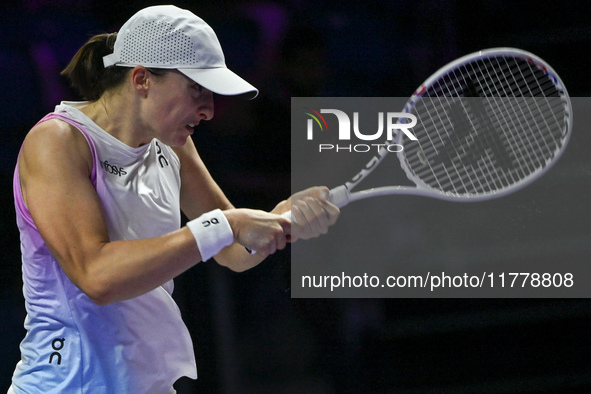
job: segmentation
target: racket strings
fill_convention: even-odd
[[[564,93],[557,85],[557,81],[542,68],[527,59],[504,56],[495,56],[469,62],[448,72],[426,88],[420,99],[416,100],[412,111],[417,116],[418,124],[413,130],[418,139],[405,144],[404,156],[407,166],[415,177],[427,185],[446,193],[461,194],[475,194],[495,192],[515,185],[545,166],[554,158],[564,143],[569,115],[565,104]]]
[[[501,97],[510,97],[514,94],[516,97],[531,96],[535,94],[530,87],[533,83],[539,86],[538,81],[531,76],[532,69],[526,62],[522,62],[523,67],[529,66],[525,71],[520,67],[515,72],[515,63],[514,59],[493,59],[496,66],[504,72],[500,75],[498,73],[490,77],[502,82],[502,90],[499,91]],[[531,111],[519,105],[519,100],[514,100],[508,104],[504,99],[498,100],[492,91],[489,96],[498,125],[511,125],[504,130],[525,130],[527,134],[531,134],[531,125],[536,123],[536,120],[531,118]],[[517,163],[524,163],[528,162],[520,151],[514,147],[520,147],[535,151],[535,149],[543,149],[538,143],[536,148],[531,140],[525,137],[523,133],[511,133],[503,132],[507,146],[513,157],[518,158]],[[527,175],[528,171],[533,171],[533,169],[526,170],[522,167],[518,167],[515,171],[506,173],[509,183],[517,181]],[[512,113],[519,115],[510,117],[506,115]],[[511,89],[512,85],[517,86],[519,90]],[[509,75],[509,78],[505,79],[504,75]]]

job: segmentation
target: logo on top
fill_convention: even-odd
[[[307,140],[314,140],[314,121],[319,127],[321,131],[328,130],[328,125],[322,114],[332,114],[336,116],[338,123],[338,140],[350,140],[352,133],[359,139],[365,141],[372,141],[381,139],[385,128],[387,141],[394,141],[394,131],[401,132],[411,140],[416,141],[417,137],[409,130],[417,124],[417,119],[415,115],[403,112],[378,112],[378,131],[369,134],[361,132],[359,126],[359,112],[353,112],[353,123],[346,112],[336,109],[321,109],[318,111],[308,107],[303,107],[304,113],[310,117],[307,122]]]

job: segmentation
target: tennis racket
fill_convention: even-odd
[[[505,196],[524,187],[540,177],[558,160],[568,143],[572,126],[572,110],[569,95],[557,73],[544,61],[533,54],[515,48],[494,48],[473,53],[453,61],[436,72],[417,89],[405,105],[403,112],[415,116],[417,123],[411,128],[416,140],[412,140],[401,131],[383,144],[372,159],[348,182],[331,190],[329,200],[340,208],[354,201],[382,195],[409,194],[463,202],[480,201]],[[358,191],[353,191],[385,158],[392,144],[398,145],[396,154],[407,177],[416,186],[387,186]],[[399,118],[400,123],[411,123],[407,118]]]
[[[469,54],[446,65],[431,76],[417,89],[404,106],[403,112],[416,116],[416,124],[411,127],[416,140],[411,140],[401,131],[385,142],[367,164],[349,181],[330,190],[329,200],[340,208],[354,201],[372,197],[390,195],[416,195],[460,202],[481,201],[505,196],[526,186],[540,177],[554,165],[567,146],[572,128],[572,108],[567,90],[558,75],[546,62],[535,55],[519,49],[509,48],[493,48]],[[393,145],[403,170],[414,186],[387,186],[358,191],[353,191],[385,158]],[[408,123],[410,118],[400,117],[399,122]],[[282,216],[295,220],[289,211]]]

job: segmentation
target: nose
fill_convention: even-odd
[[[214,108],[213,93],[207,89],[203,89],[201,93],[201,97],[202,99],[198,107],[198,115],[200,119],[205,120],[209,120],[213,118],[214,114]]]

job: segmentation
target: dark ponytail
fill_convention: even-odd
[[[103,64],[103,57],[113,52],[114,45],[117,33],[105,34],[97,35],[89,39],[87,43],[83,45],[75,55],[68,65],[60,74],[67,77],[71,84],[81,95],[85,100],[94,101],[99,99],[105,91],[118,86],[122,84],[130,68],[126,67],[111,67],[105,68]]]

